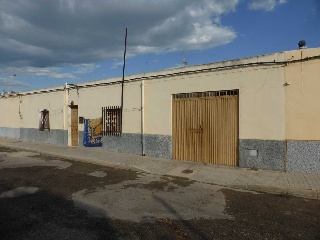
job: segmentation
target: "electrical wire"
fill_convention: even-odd
[[[46,90],[35,91],[31,92],[6,94],[7,95],[1,95],[0,98],[12,97],[19,96],[25,96],[29,95],[46,93],[53,92],[58,92],[68,90],[77,89],[78,92],[79,89],[103,86],[115,85],[122,84],[122,82],[127,83],[135,82],[145,80],[150,80],[178,76],[200,73],[219,71],[227,70],[232,69],[237,69],[246,67],[263,66],[267,66],[280,65],[285,66],[289,64],[315,60],[320,59],[320,55],[316,55],[318,56],[308,57],[301,59],[286,61],[282,61],[276,62],[278,61],[258,62],[238,64],[228,66],[212,67],[194,70],[181,71],[172,73],[153,75],[149,76],[135,77],[129,79],[110,82],[104,82],[91,84],[79,85],[73,84],[69,84],[69,88],[64,87]]]

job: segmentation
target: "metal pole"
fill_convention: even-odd
[[[123,67],[122,81],[121,98],[121,109],[120,126],[120,132],[121,130],[120,135],[122,132],[122,124],[123,120],[122,122],[123,116],[123,100],[124,84],[124,78],[126,62],[126,55],[127,39],[127,29],[126,27],[125,36],[125,44],[124,55],[123,62],[124,60]]]
[[[145,147],[144,130],[144,80],[142,80],[140,87],[141,85],[141,144],[142,156],[145,156]]]

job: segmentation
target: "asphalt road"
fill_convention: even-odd
[[[216,185],[200,183],[183,178],[156,175],[90,164],[4,148],[0,148],[0,239],[186,239],[320,239],[320,201],[286,196],[235,190],[220,187]]]

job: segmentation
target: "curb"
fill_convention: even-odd
[[[279,187],[273,186],[269,186],[261,185],[263,186],[255,185],[248,185],[246,189],[247,190],[259,192],[262,192],[274,194],[283,194],[283,195],[299,197],[317,200],[320,200],[320,191],[316,190],[308,189],[288,188]]]
[[[294,196],[307,198],[312,199],[316,199],[320,200],[319,198],[319,194],[317,190],[302,189],[290,188],[288,190],[288,195],[290,195]]]
[[[287,188],[285,188],[274,186],[268,186],[262,185],[261,187],[261,191],[264,192],[275,194],[282,194],[287,195],[288,191],[287,193]]]

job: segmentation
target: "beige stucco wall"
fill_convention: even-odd
[[[317,103],[320,96],[317,92],[320,73],[319,61],[311,61],[303,63],[301,68],[300,63],[285,65],[279,64],[252,66],[210,71],[175,75],[157,78],[147,78],[153,76],[171,74],[182,72],[260,62],[280,62],[301,57],[301,50],[223,62],[168,70],[131,76],[126,76],[126,80],[136,79],[138,81],[125,83],[124,92],[124,108],[123,133],[141,133],[141,95],[143,89],[144,95],[144,134],[172,135],[171,127],[172,115],[171,108],[172,94],[183,93],[239,89],[239,139],[248,139],[281,140],[288,139],[319,139],[320,134],[319,113],[313,110],[317,108]],[[80,116],[87,118],[96,118],[101,117],[101,107],[106,106],[120,106],[121,92],[121,84],[94,87],[80,88],[86,84],[120,81],[121,78],[78,84],[80,90],[72,89],[65,91],[26,95],[22,97],[21,112],[24,120],[19,120],[18,111],[14,110],[19,106],[19,99],[9,100],[0,99],[0,107],[13,116],[13,121],[0,121],[0,126],[20,126],[26,128],[38,128],[38,110],[46,108],[50,111],[50,124],[52,129],[63,129],[67,130],[70,124],[70,110],[68,106],[72,100],[78,107]],[[307,49],[302,51],[304,57],[320,54],[320,49]],[[83,131],[83,124],[79,124],[79,130]],[[145,77],[142,87],[141,77]],[[287,81],[290,85],[286,86]]]
[[[77,91],[76,89],[70,90],[68,98],[69,104],[72,100],[76,106],[78,104],[78,110],[79,116],[83,117],[87,119],[91,119],[98,118],[102,116],[102,107],[111,106],[121,106],[121,84],[115,84],[117,85],[101,86],[99,87],[81,88]],[[123,104],[124,108],[123,115],[123,133],[141,133],[141,91],[140,82],[133,82],[131,83],[126,83],[124,87],[124,95]],[[83,131],[84,125],[80,123],[79,127],[79,131]],[[115,81],[120,79],[112,79]]]
[[[49,110],[50,122],[50,129],[64,129],[64,92],[62,91],[60,92],[55,92],[38,94],[28,95],[22,97],[22,106],[21,110],[23,118],[21,126],[23,128],[39,128],[39,122],[38,115],[39,109],[45,109]]]
[[[239,137],[242,139],[255,139],[284,140],[285,136],[285,98],[284,77],[284,66],[280,65],[274,66],[255,66],[202,73],[178,75],[173,77],[169,77],[155,78],[143,81],[144,101],[144,134],[172,135],[171,120],[171,104],[172,94],[190,92],[198,92],[237,89],[240,89],[239,104]],[[97,118],[101,116],[101,108],[104,106],[120,106],[121,84],[105,86],[74,89],[70,90],[68,96],[68,102],[73,101],[75,105],[78,105],[79,115],[85,118]],[[124,92],[124,104],[123,133],[141,133],[141,107],[142,81],[125,83]],[[263,56],[198,66],[194,66],[186,68],[174,69],[125,77],[127,80],[186,71],[190,71],[258,62],[263,62],[284,61],[284,53],[278,53]],[[78,130],[83,131],[83,124],[80,124]],[[110,82],[119,81],[122,79],[111,79]],[[90,82],[91,84],[100,83],[98,82]]]
[[[162,78],[145,82],[145,132],[149,134],[156,134],[171,135],[171,100],[172,94],[181,93],[239,89],[239,139],[246,139],[284,140],[285,135],[285,90],[283,86],[284,82],[284,66],[278,66],[259,66],[204,73],[191,74],[178,77]],[[279,53],[265,56],[227,62],[204,66],[192,67],[185,70],[194,70],[206,67],[217,67],[223,65],[230,65],[254,62],[283,61],[283,53]]]
[[[320,140],[320,113],[319,109],[320,97],[320,59],[289,64],[286,68],[285,75],[287,83],[286,90],[286,139],[291,140]],[[320,48],[315,49],[305,49],[287,52],[285,54],[286,59],[290,61],[315,56],[320,56]]]
[[[19,108],[20,98],[18,97],[8,97],[6,98],[0,98],[0,127],[15,128],[20,128],[20,121]]]

